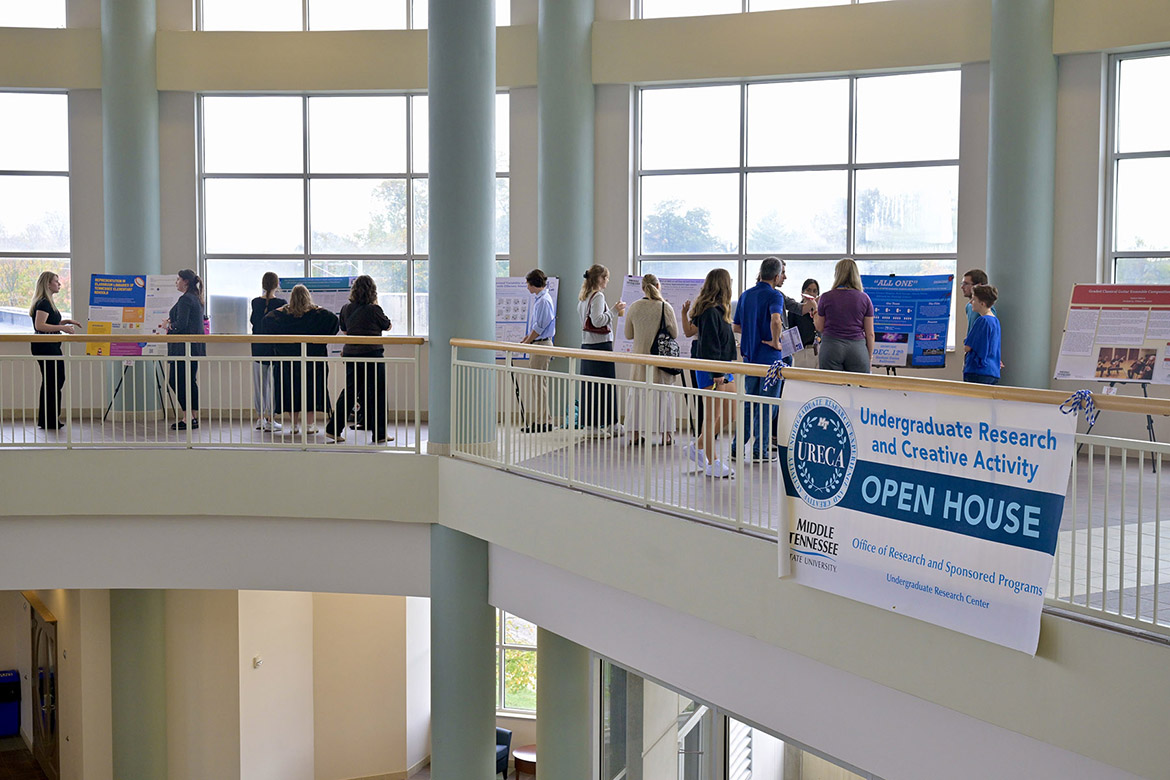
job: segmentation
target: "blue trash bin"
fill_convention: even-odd
[[[19,672],[15,670],[0,671],[0,737],[12,736],[19,734],[20,717],[20,701],[21,697]]]

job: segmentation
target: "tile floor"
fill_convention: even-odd
[[[22,738],[18,736],[0,738],[0,780],[47,780],[44,774],[37,765],[24,743]]]

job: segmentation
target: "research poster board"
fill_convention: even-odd
[[[144,336],[167,333],[164,325],[170,310],[180,294],[175,286],[177,275],[123,275],[95,274],[91,277],[88,317],[86,333],[98,335],[139,335]],[[166,355],[166,344],[143,342],[134,343],[92,343],[87,345],[86,355],[136,356],[141,355]]]
[[[520,342],[531,330],[532,304],[536,296],[528,292],[526,277],[496,277],[495,313],[495,337],[498,342]],[[552,299],[555,319],[557,311],[559,284],[559,277],[547,277],[547,287]],[[527,359],[529,355],[513,353],[514,359]],[[502,352],[498,352],[496,358],[503,361],[507,356]]]
[[[955,275],[894,276],[862,275],[862,283],[874,306],[875,343],[872,364],[879,366],[930,368],[944,368]]]
[[[1157,286],[1078,284],[1073,289],[1055,372],[1055,379],[1170,384],[1170,285]]]
[[[685,301],[694,301],[702,287],[704,279],[676,279],[659,277],[660,289],[663,297],[671,306],[675,313],[678,336],[677,340],[681,357],[690,357],[693,339],[685,336],[682,324],[682,308]],[[642,276],[627,275],[624,280],[621,299],[628,305],[644,297],[641,287]],[[625,316],[615,319],[614,330],[614,351],[631,353],[633,345],[632,340],[625,338]]]
[[[1076,416],[1063,414],[1058,406],[817,384],[788,379],[781,400],[779,431],[790,431],[781,453],[786,491],[785,516],[789,532],[787,558],[779,561],[782,577],[787,570],[796,582],[1035,655],[1041,612],[1050,577],[1074,450]]]

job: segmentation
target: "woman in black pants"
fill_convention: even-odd
[[[176,280],[176,288],[181,294],[178,300],[172,307],[164,324],[168,334],[205,336],[203,285],[202,280],[193,270],[185,269],[180,271]],[[167,381],[176,394],[180,411],[180,419],[171,426],[172,430],[199,429],[199,393],[197,381],[199,361],[170,360]],[[186,355],[186,345],[182,343],[168,343],[168,356],[179,357]],[[206,343],[193,341],[190,345],[190,354],[193,358],[206,356]],[[189,362],[190,368],[190,421],[188,424],[187,383],[187,366]]]
[[[625,313],[626,303],[619,301],[612,310],[606,304],[604,292],[609,280],[609,272],[606,266],[595,264],[584,273],[584,280],[579,296],[578,312],[582,323],[582,349],[613,352],[613,327],[616,318]],[[587,381],[583,382],[581,411],[582,420],[591,436],[607,438],[619,432],[615,388],[612,384]],[[615,379],[615,364],[608,361],[581,360],[581,373],[583,377]]]
[[[39,276],[29,313],[36,333],[50,334],[55,333],[71,334],[80,323],[69,319],[63,319],[52,298],[62,288],[58,275],[51,271],[44,271]],[[41,390],[38,394],[37,427],[55,431],[65,425],[59,418],[61,391],[65,381],[65,365],[62,359],[37,359],[42,379]],[[35,342],[30,345],[32,354],[39,356],[62,356],[62,351],[60,342]]]
[[[357,408],[356,424],[373,432],[373,443],[386,443],[386,363],[376,359],[384,357],[384,348],[380,345],[344,344],[341,357],[368,359],[359,361],[345,360],[345,385],[336,402],[334,413],[325,428],[325,436],[331,441],[344,440],[344,433],[351,408]],[[340,330],[347,335],[360,336],[380,336],[393,325],[378,303],[376,282],[369,275],[361,275],[355,279],[348,302],[340,311],[339,322]]]

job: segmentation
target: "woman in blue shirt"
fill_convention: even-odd
[[[991,309],[998,296],[997,289],[992,285],[983,284],[973,287],[971,304],[974,311],[980,316],[975,320],[965,341],[964,382],[994,385],[999,383],[1001,359],[1001,332],[999,320]]]

